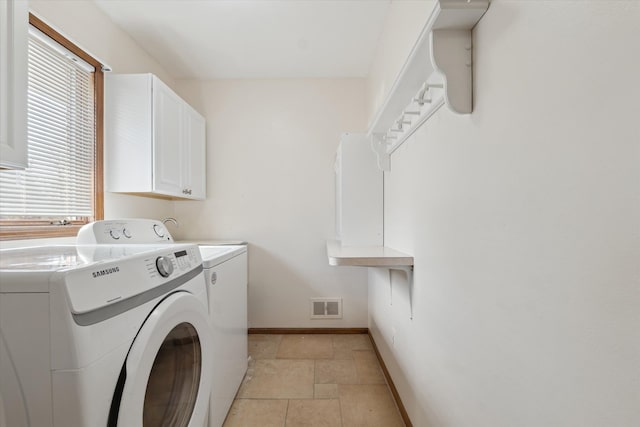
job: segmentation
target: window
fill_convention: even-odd
[[[29,167],[23,171],[0,171],[0,238],[9,239],[39,237],[74,236],[81,225],[103,217],[102,188],[102,98],[103,84],[101,64],[35,16],[30,14],[28,58],[28,137]]]

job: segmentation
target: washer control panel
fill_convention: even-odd
[[[176,269],[180,272],[189,270],[202,263],[196,255],[199,254],[199,250],[194,251],[189,249],[174,251],[174,252],[168,255],[160,256],[155,259],[155,271],[163,277],[169,277]]]
[[[162,279],[179,275],[191,270],[201,264],[202,260],[199,249],[196,245],[190,245],[180,244],[177,248],[175,247],[159,255],[146,259],[147,270],[150,277],[154,277]]]
[[[204,286],[204,280],[200,269],[197,276],[187,275],[203,263],[198,246],[191,244],[173,244],[171,245],[97,245],[84,247],[99,252],[105,252],[102,256],[94,256],[94,261],[81,268],[71,270],[60,275],[58,279],[64,278],[63,283],[67,290],[71,311],[75,314],[84,313],[125,300],[172,281],[186,281],[195,279]],[[118,254],[118,250],[123,252]]]
[[[141,244],[172,243],[173,239],[166,226],[160,221],[148,219],[121,219],[117,220],[103,220],[84,225],[79,231],[77,237],[77,244],[81,245],[104,244]]]

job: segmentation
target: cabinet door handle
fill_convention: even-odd
[[[183,189],[182,192],[184,194],[190,195],[192,194],[192,190],[190,189]]]

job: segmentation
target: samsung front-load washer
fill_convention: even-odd
[[[212,383],[209,413],[208,427],[218,427],[222,426],[247,369],[248,361],[247,322],[247,292],[248,278],[246,245],[221,245],[199,244],[203,263],[213,341],[212,357],[213,361]],[[89,244],[118,244],[163,243],[173,244],[174,240],[162,222],[150,219],[133,218],[97,221],[83,226],[78,235],[78,242]]]
[[[203,426],[207,415],[212,373],[211,336],[200,253],[196,245],[169,245],[83,246],[54,246],[4,250],[0,252],[0,392],[6,426],[47,426],[70,427],[95,426]]]

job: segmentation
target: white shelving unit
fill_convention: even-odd
[[[413,256],[383,246],[383,172],[377,167],[374,154],[370,151],[366,136],[359,134],[343,134],[337,153],[335,166],[336,178],[336,239],[327,241],[327,253],[329,265],[336,266],[381,267],[391,270],[401,270],[406,273],[411,287],[413,282]]]
[[[443,105],[447,105],[452,111],[461,114],[472,113],[472,48],[471,31],[489,7],[489,0],[438,0],[428,20],[391,89],[389,94],[370,125],[368,135],[371,139],[372,146],[378,157],[378,165],[383,170],[390,170],[389,155],[394,151]]]

